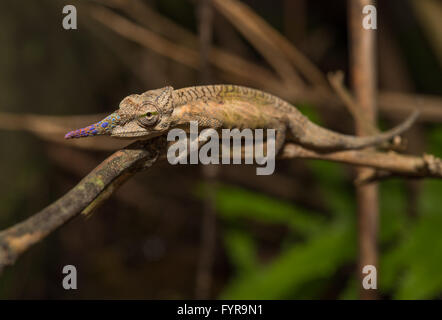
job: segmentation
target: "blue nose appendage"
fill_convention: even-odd
[[[86,127],[72,131],[67,133],[64,138],[66,139],[79,138],[100,135],[110,135],[113,128],[117,126],[121,118],[118,114],[113,113],[107,117],[100,121],[96,123]]]

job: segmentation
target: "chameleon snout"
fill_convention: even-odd
[[[116,127],[121,119],[119,115],[115,113],[111,114],[102,120],[96,123],[83,128],[82,128],[68,132],[64,137],[66,139],[79,138],[100,135],[111,135],[112,129]]]

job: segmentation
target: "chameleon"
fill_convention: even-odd
[[[65,135],[66,139],[105,135],[117,138],[130,139],[147,139],[164,134],[174,128],[186,129],[191,121],[197,121],[199,127],[212,128],[217,130],[226,129],[276,129],[275,148],[276,155],[287,140],[309,149],[321,152],[328,152],[363,148],[381,144],[399,135],[409,128],[417,118],[419,113],[416,109],[405,121],[390,130],[371,136],[355,136],[338,133],[322,127],[312,122],[293,105],[276,96],[259,90],[237,85],[207,85],[190,87],[175,90],[170,86],[145,92],[141,94],[132,94],[122,100],[117,110],[102,120],[89,126],[69,132]]]

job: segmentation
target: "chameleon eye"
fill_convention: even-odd
[[[142,126],[147,127],[156,124],[159,119],[158,112],[150,111],[147,112],[138,118],[138,121]]]
[[[158,115],[158,112],[149,112],[151,111],[147,112],[144,116],[148,118],[148,119],[152,118],[156,115]]]

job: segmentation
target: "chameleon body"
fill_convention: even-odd
[[[236,85],[209,85],[184,88],[175,90],[171,86],[148,91],[142,94],[131,95],[122,100],[119,109],[101,121],[90,126],[70,132],[65,135],[65,139],[102,135],[109,135],[116,138],[137,139],[146,139],[166,133],[171,129],[176,128],[188,129],[190,121],[198,121],[198,127],[220,129],[246,128],[255,129],[276,129],[276,153],[280,150],[286,140],[296,143],[310,149],[323,152],[363,148],[379,144],[389,140],[407,130],[414,122],[418,115],[417,111],[413,112],[403,123],[392,129],[377,135],[362,137],[341,134],[321,127],[313,123],[291,104],[271,94],[258,90]]]

